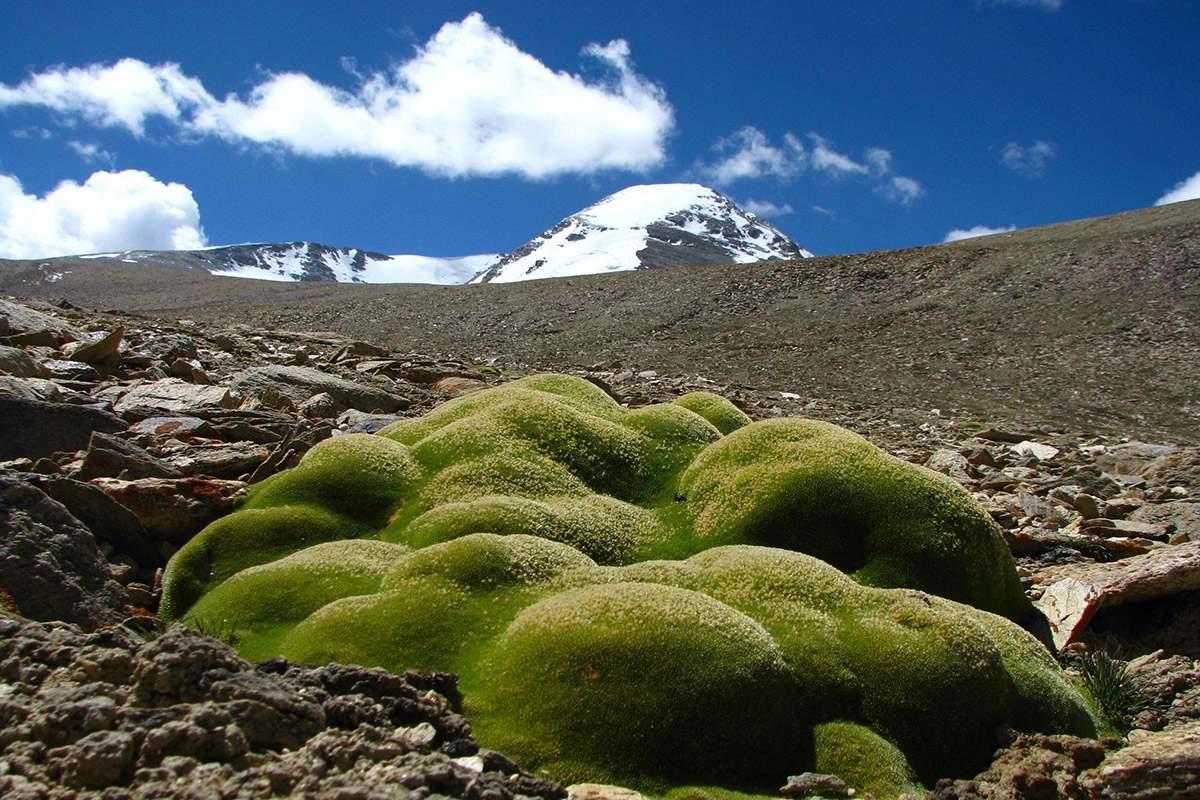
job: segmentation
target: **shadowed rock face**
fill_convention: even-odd
[[[719,396],[692,393],[673,403],[628,410],[586,380],[544,374],[459,398],[422,417],[402,420],[373,435],[345,435],[316,445],[295,469],[260,483],[240,510],[206,528],[172,560],[165,577],[164,614],[235,627],[243,656],[456,671],[480,740],[564,781],[620,782],[654,790],[705,783],[752,791],[772,790],[800,771],[834,772],[879,796],[891,796],[943,776],[972,774],[988,762],[997,726],[1092,735],[1094,723],[1044,647],[1015,624],[1030,612],[997,527],[968,494],[948,479],[888,456],[846,430],[808,420],[780,419],[755,423]]]

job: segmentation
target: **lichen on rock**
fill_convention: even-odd
[[[691,393],[678,402],[627,410],[586,380],[543,374],[456,398],[426,415],[393,423],[376,435],[342,436],[315,446],[298,467],[255,486],[241,510],[209,526],[181,550],[165,572],[164,610],[173,617],[229,624],[244,656],[457,672],[478,740],[562,781],[619,783],[659,794],[699,785],[752,793],[771,793],[791,775],[820,768],[879,796],[894,795],[950,775],[971,775],[987,763],[998,727],[1092,735],[1096,724],[1043,645],[1020,627],[1031,611],[997,527],[969,494],[945,477],[889,456],[847,430],[801,418],[752,422],[722,397]]]

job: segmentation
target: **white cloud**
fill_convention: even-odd
[[[80,117],[93,124],[126,128],[136,135],[142,135],[148,118],[156,116],[172,121],[180,120],[186,110],[215,102],[197,79],[184,75],[177,64],[152,66],[135,59],[123,59],[111,66],[91,65],[80,68],[67,68],[61,65],[36,75],[15,87],[0,85],[0,108],[17,105],[43,106],[66,115]]]
[[[1200,171],[1189,178],[1183,180],[1156,201],[1154,205],[1158,206],[1195,199],[1200,199]]]
[[[785,216],[794,213],[794,208],[789,204],[785,204],[781,206],[769,201],[751,199],[747,199],[739,204],[740,207],[753,214],[763,217]]]
[[[844,175],[866,174],[870,171],[868,167],[833,149],[828,140],[815,133],[810,133],[809,138],[815,143],[810,155],[810,163],[814,169],[839,178]],[[887,154],[887,161],[892,156],[886,151],[874,149],[867,152],[870,154],[881,153]],[[887,163],[885,160],[884,165],[886,170]]]
[[[33,76],[17,87],[0,86],[0,106],[38,105],[100,125],[121,127],[141,136],[149,119],[159,118],[176,126],[185,137],[210,136],[240,144],[251,143],[309,157],[346,156],[374,158],[447,176],[516,174],[535,179],[566,173],[590,173],[611,169],[646,171],[665,160],[665,140],[674,127],[673,111],[662,89],[634,71],[628,45],[622,40],[586,46],[583,56],[601,65],[606,77],[597,81],[550,69],[473,13],[461,22],[447,24],[410,59],[384,72],[353,73],[359,84],[353,91],[322,84],[299,72],[269,75],[245,95],[218,99],[175,64],[152,66],[129,58],[109,67],[58,68]]]
[[[76,141],[68,141],[68,147],[83,159],[86,163],[102,163],[110,166],[114,165],[116,159],[114,154],[105,150],[97,143],[87,143]]]
[[[1029,177],[1041,177],[1044,172],[1048,160],[1056,155],[1058,145],[1040,140],[1028,147],[1024,147],[1015,142],[1009,142],[1003,149],[1000,162],[1005,166]]]
[[[0,173],[0,257],[19,259],[138,249],[194,249],[205,245],[205,237],[200,227],[199,210],[191,191],[182,184],[161,182],[142,171],[127,170],[120,172],[95,172],[82,184],[66,180],[42,197],[26,194],[17,177]]]
[[[746,126],[730,136],[719,140],[712,148],[725,157],[710,165],[697,164],[696,169],[718,186],[725,186],[738,180],[771,177],[786,178],[796,174],[806,167],[807,154],[800,140],[790,133],[785,136],[783,147],[772,146],[765,134],[754,127]]]
[[[712,163],[696,161],[691,172],[721,188],[742,179],[774,178],[786,180],[806,170],[819,172],[835,179],[851,177],[868,178],[874,181],[876,193],[906,205],[925,193],[923,187],[914,179],[894,174],[891,164],[892,152],[881,148],[867,148],[862,163],[835,149],[831,142],[813,131],[806,135],[812,144],[811,149],[806,148],[801,139],[790,132],[784,135],[783,146],[774,146],[763,132],[748,125],[729,137],[718,140],[712,148],[720,157]]]
[[[1002,233],[1011,232],[1017,230],[1016,225],[1010,225],[1006,227],[996,228],[980,225],[967,229],[957,229],[953,230],[947,234],[943,241],[950,242]]]
[[[917,199],[925,194],[924,188],[918,181],[904,176],[893,175],[888,177],[886,181],[876,186],[876,191],[883,196],[907,206]]]

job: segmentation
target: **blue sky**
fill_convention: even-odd
[[[819,254],[906,247],[942,241],[953,232],[1020,228],[1123,211],[1200,195],[1200,4],[1192,0],[821,0],[567,4],[559,1],[283,3],[56,2],[5,0],[0,18],[0,257],[36,257],[105,250],[301,240],[400,254],[449,256],[508,251],[601,197],[635,183],[691,181],[713,186]]]

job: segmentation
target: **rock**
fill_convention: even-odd
[[[1200,589],[1200,541],[1160,548],[1142,555],[1107,564],[1072,564],[1050,567],[1040,572],[1038,582],[1045,586],[1044,594],[1034,604],[1046,617],[1050,625],[1055,645],[1061,649],[1078,637],[1092,617],[1100,608],[1147,600]]]
[[[182,475],[203,475],[215,478],[234,479],[253,472],[257,466],[267,459],[271,452],[267,447],[253,442],[233,442],[191,447],[184,451],[168,457],[164,460]]]
[[[135,512],[95,483],[87,483],[59,475],[29,476],[28,481],[65,507],[67,511],[89,529],[98,542],[109,544],[114,551],[133,557],[141,564],[152,568],[159,565],[160,558],[158,549]]]
[[[1096,456],[1095,465],[1105,472],[1121,475],[1137,475],[1149,464],[1160,457],[1174,453],[1178,449],[1170,445],[1159,445],[1134,441],[1123,444],[1107,447],[1106,451]]]
[[[837,776],[807,772],[794,776],[789,776],[787,784],[779,789],[779,793],[785,796],[802,798],[813,797],[846,797],[849,788],[845,781]]]
[[[49,378],[49,373],[24,350],[14,347],[0,346],[0,372],[19,378]]]
[[[124,616],[121,608],[128,601],[123,589],[109,578],[109,567],[101,554],[91,533],[60,504],[31,484],[0,474],[0,588],[12,598],[20,614],[34,620],[64,620],[89,628],[119,622]]]
[[[452,397],[488,388],[488,384],[482,380],[460,377],[445,377],[433,384],[432,389],[446,394]]]
[[[55,349],[63,343],[51,330],[37,330],[6,337],[12,346],[24,348],[43,347]]]
[[[1167,541],[1170,537],[1168,530],[1164,525],[1119,519],[1097,519],[1084,520],[1080,528],[1085,534],[1109,537],[1136,537],[1163,541]]]
[[[332,361],[337,362],[357,358],[386,358],[391,355],[389,350],[364,342],[358,341],[347,344],[342,348],[333,356]]]
[[[96,408],[55,402],[41,402],[0,394],[0,460],[24,457],[34,459],[63,451],[72,452],[86,447],[93,431],[112,433],[125,430],[125,423],[112,414]]]
[[[71,325],[57,318],[6,300],[0,300],[0,336],[9,336],[47,331],[53,334],[58,343],[76,341],[82,337],[82,333]]]
[[[1146,523],[1164,527],[1171,533],[1183,536],[1192,541],[1200,541],[1200,503],[1188,502],[1169,502],[1159,504],[1145,505],[1135,510],[1129,518],[1130,522]]]
[[[1109,754],[1099,766],[1086,772],[1080,782],[1093,798],[1136,798],[1140,800],[1193,800],[1200,797],[1200,720],[1158,732],[1133,732],[1129,746]]]
[[[312,419],[329,419],[338,416],[339,410],[337,401],[327,392],[321,392],[307,399],[296,408],[299,414]]]
[[[72,788],[101,789],[118,782],[134,760],[136,741],[132,734],[121,731],[96,731],[81,738],[71,745],[62,763],[62,782]]]
[[[1028,438],[1023,434],[995,427],[990,427],[982,431],[975,433],[976,438],[988,441],[1016,444],[1024,441]]]
[[[339,415],[336,421],[338,425],[346,425],[345,430],[334,433],[375,433],[390,424],[404,418],[396,415],[382,415],[365,413],[352,409],[346,411]]]
[[[177,545],[184,543],[210,522],[230,511],[245,492],[246,485],[242,482],[195,477],[172,479],[148,478],[133,480],[98,478],[93,481],[95,487],[134,516],[147,533]]]
[[[210,438],[217,438],[219,434],[218,430],[206,420],[194,417],[184,416],[172,416],[170,417],[151,417],[143,420],[130,427],[130,432],[137,434],[144,434],[152,436],[157,439],[174,438],[185,440],[195,437]]]
[[[1019,455],[1032,456],[1040,461],[1048,461],[1058,456],[1061,451],[1056,448],[1049,445],[1039,443],[1032,441],[1026,440],[1012,445],[1010,449]]]
[[[190,361],[199,358],[199,350],[196,342],[192,337],[182,334],[167,334],[152,336],[137,346],[133,351],[139,356],[147,357],[165,364],[171,364],[178,360]]]
[[[171,477],[180,477],[182,473],[165,461],[154,456],[139,446],[118,437],[100,432],[93,432],[81,467],[77,476],[81,480],[103,477],[117,477],[129,480],[152,477],[158,478]]]
[[[455,691],[453,677],[437,673],[386,674],[383,670],[333,665],[325,667],[297,666],[277,658],[253,666],[238,657],[228,645],[177,625],[145,644],[120,627],[85,635],[71,625],[0,618],[0,714],[6,722],[0,733],[0,795],[7,797],[203,798],[328,797],[408,800],[423,796],[486,800],[560,800],[567,794],[560,786],[531,776],[502,755],[477,749],[466,721],[452,711],[444,693]]]
[[[203,409],[236,408],[239,402],[227,388],[219,386],[199,386],[174,378],[169,378],[136,386],[121,397],[113,407],[117,414],[134,419],[142,419],[157,416],[185,414]]]
[[[51,379],[63,381],[79,381],[92,383],[99,382],[103,376],[92,366],[84,362],[75,360],[49,359],[42,362],[42,366]]]
[[[271,387],[295,403],[301,403],[318,393],[328,393],[337,403],[340,410],[351,408],[369,411],[377,409],[385,413],[406,409],[410,403],[407,399],[367,384],[351,382],[311,368],[292,366],[269,366],[247,369],[230,384],[235,390],[245,395],[259,395]]]
[[[645,796],[634,790],[624,787],[612,785],[589,783],[579,783],[567,787],[567,800],[646,800]]]
[[[87,340],[64,348],[64,354],[69,360],[82,362],[93,365],[114,367],[120,364],[119,347],[125,332],[123,327],[118,327],[110,333],[96,337],[89,336]]]
[[[927,800],[1055,800],[1059,798],[1081,798],[1099,796],[1088,794],[1082,787],[1085,771],[1100,765],[1106,754],[1118,748],[1120,741],[1115,739],[1092,740],[1063,735],[1027,734],[1016,736],[1008,747],[997,752],[994,761],[988,770],[969,780],[940,780]]]

